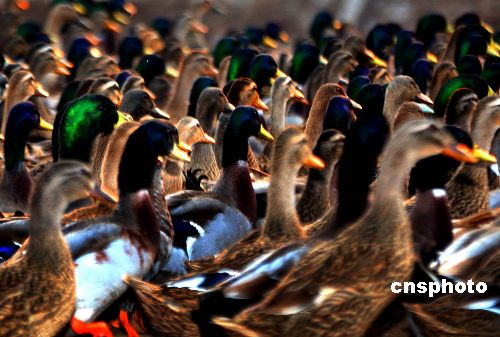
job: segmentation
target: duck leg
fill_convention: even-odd
[[[122,326],[125,330],[127,334],[128,337],[140,337],[138,333],[136,331],[130,324],[127,311],[123,309],[121,309],[119,315],[119,320]]]
[[[74,316],[71,321],[71,327],[74,332],[80,335],[87,334],[91,335],[94,337],[113,337],[113,335],[107,324],[103,322],[96,322],[86,323],[77,319]]]

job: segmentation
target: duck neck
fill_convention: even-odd
[[[323,123],[324,115],[326,111],[329,100],[331,96],[327,95],[322,95],[317,93],[314,99],[314,102],[312,106],[307,120],[305,129],[305,133],[307,137],[309,146],[312,148],[316,145],[316,143],[320,136],[323,129]]]
[[[294,236],[295,237],[301,235],[301,224],[296,209],[295,182],[295,178],[289,179],[292,177],[296,177],[301,165],[290,165],[288,158],[283,157],[282,160],[275,160],[272,165],[271,174],[272,179],[268,191],[267,212],[262,230],[263,236],[274,238],[282,237],[284,235]]]
[[[173,118],[177,121],[181,118],[186,115],[189,102],[189,94],[192,87],[194,83],[198,76],[197,72],[192,69],[188,66],[183,66],[180,72],[175,88],[175,92],[171,102],[169,105],[169,113],[171,113]]]
[[[281,132],[285,129],[286,121],[286,108],[289,97],[284,93],[279,90],[275,90],[273,88],[271,104],[270,105],[270,116],[271,122],[270,131],[273,137],[277,138]]]
[[[196,117],[204,131],[209,135],[213,137],[215,133],[215,129],[217,118],[219,111],[217,102],[206,102],[198,101],[197,108]]]
[[[490,152],[491,148],[492,142],[495,136],[495,134],[498,129],[497,123],[492,122],[487,118],[480,118],[483,116],[478,116],[477,122],[471,134],[473,139],[477,144],[480,147]]]
[[[394,123],[396,116],[398,110],[401,105],[405,102],[404,99],[400,98],[400,94],[394,90],[387,90],[383,108],[383,114],[387,121],[390,131],[394,130]]]
[[[6,131],[5,138],[4,148],[5,164],[5,169],[12,172],[20,166],[24,166],[25,155],[24,151],[27,143],[28,137],[30,130],[8,127]]]
[[[59,220],[63,215],[67,205],[67,203],[63,196],[59,193],[52,192],[42,193],[38,188],[33,195],[31,205],[31,216],[29,222],[30,239],[28,245],[29,247],[38,246],[48,247],[50,251],[56,251],[57,247],[66,246],[65,242],[61,232]],[[36,251],[35,249],[29,248],[28,253]],[[50,204],[50,208],[46,206]]]

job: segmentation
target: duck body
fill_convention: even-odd
[[[76,300],[75,294],[76,288],[74,269],[70,251],[60,231],[59,220],[69,202],[85,196],[93,186],[89,169],[76,162],[60,162],[43,175],[43,179],[35,190],[32,202],[32,217],[29,221],[30,233],[30,240],[25,243],[23,251],[18,253],[0,267],[0,291],[3,299],[0,303],[0,332],[2,336],[37,336],[48,337],[55,336],[70,319],[73,313]],[[43,205],[49,202],[52,206],[50,213]]]

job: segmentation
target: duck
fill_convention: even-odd
[[[487,208],[489,192],[487,171],[487,167],[483,166],[479,166],[463,165],[455,174],[446,186],[450,210],[451,218],[460,218],[471,215]],[[490,151],[493,138],[499,126],[498,118],[500,110],[500,103],[496,96],[488,96],[480,100],[478,104],[476,115],[472,123],[472,128],[471,135],[475,143],[481,148]]]
[[[123,98],[123,95],[121,91],[117,82],[107,77],[99,77],[94,79],[88,90],[85,94],[99,94],[106,97],[112,101],[115,105],[115,106],[119,107]]]
[[[159,118],[167,120],[170,119],[170,115],[157,107],[154,101],[149,92],[143,89],[132,89],[127,91],[124,95],[120,105],[120,111],[127,114],[131,116],[134,121],[140,121],[145,118]]]
[[[201,93],[197,103],[196,114],[196,118],[205,132],[213,138],[216,137],[217,123],[219,116],[228,115],[236,108],[228,100],[220,88],[206,88]],[[198,143],[193,146],[192,161],[186,165],[188,176],[193,178],[198,186],[204,178],[209,182],[216,182],[220,176],[220,170],[217,164],[216,151],[217,147],[210,144]]]
[[[322,159],[325,164],[324,168],[320,170],[312,168],[309,169],[306,183],[304,189],[297,204],[297,210],[301,223],[306,224],[310,224],[319,219],[325,214],[327,210],[334,206],[331,201],[332,199],[330,188],[335,167],[340,159],[342,153],[345,136],[340,132],[334,129],[325,129],[318,140],[316,145],[313,150],[314,155]]]
[[[193,52],[185,58],[179,73],[179,77],[176,83],[172,97],[166,109],[172,117],[172,122],[176,123],[183,117],[187,115],[188,109],[187,103],[189,98],[189,91],[192,87],[196,79],[200,76],[216,76],[218,72],[216,68],[212,64],[211,59],[206,54],[198,52]]]
[[[276,288],[271,291],[262,302],[238,314],[232,319],[218,317],[214,319],[215,323],[231,331],[242,331],[246,336],[264,331],[270,336],[285,332],[294,335],[307,333],[318,336],[327,332],[339,335],[346,334],[342,322],[349,321],[350,336],[362,336],[379,313],[396,297],[386,285],[395,279],[403,281],[410,278],[413,267],[413,257],[410,226],[402,204],[403,196],[400,190],[407,174],[416,161],[429,155],[441,153],[446,149],[456,147],[456,141],[444,130],[442,125],[432,121],[415,121],[408,124],[393,135],[385,149],[380,169],[380,175],[375,191],[375,199],[369,211],[358,221],[350,225],[332,238],[313,244]],[[337,261],[347,257],[346,251],[355,250],[358,257],[351,261],[353,267],[347,272],[330,263],[325,269],[325,261],[332,261],[328,258],[334,255]],[[234,298],[246,288],[240,284],[232,288],[229,282],[227,287],[221,291],[228,297]],[[377,269],[360,267],[366,263],[372,266],[382,263],[384,266]],[[362,276],[364,291],[357,290]],[[385,206],[389,202],[399,205],[389,209]],[[358,281],[349,281],[349,277],[355,277]],[[384,241],[386,245],[380,245],[377,240]],[[349,303],[352,305],[339,305],[339,303]],[[384,218],[384,227],[379,223]],[[336,288],[341,285],[350,287]],[[338,261],[339,265],[344,265],[342,261]]]
[[[384,104],[384,116],[388,121],[390,129],[393,130],[394,126],[394,122],[398,110],[403,103],[411,101],[426,103],[432,105],[433,101],[429,97],[422,93],[416,83],[411,77],[404,75],[398,75],[390,82],[387,88],[385,101]]]
[[[31,202],[31,218],[29,222],[29,230],[30,238],[26,244],[22,254],[17,254],[0,267],[0,291],[3,295],[0,334],[11,336],[24,336],[34,334],[38,336],[55,336],[71,320],[76,302],[76,290],[75,269],[69,248],[62,235],[59,222],[67,206],[72,202],[87,196],[94,190],[95,184],[92,179],[90,169],[81,163],[73,161],[60,161],[45,172],[34,190]],[[51,204],[50,212],[45,205]]]
[[[317,76],[316,73],[319,69],[324,70],[324,65],[320,65],[320,52],[316,46],[306,42],[302,42],[297,45],[291,60],[289,71],[290,77],[300,85],[305,85],[311,77],[319,80],[320,76]],[[311,99],[315,96],[311,96],[308,90],[306,90],[308,100]]]
[[[216,184],[210,192],[190,191],[183,191],[166,196],[166,200],[175,226],[176,240],[174,246],[176,253],[171,255],[174,260],[169,261],[170,269],[180,273],[184,272],[184,259],[194,260],[215,255],[240,239],[252,229],[252,224],[257,219],[256,198],[246,160],[248,153],[248,138],[252,136],[258,136],[270,141],[274,139],[262,125],[258,113],[254,108],[247,106],[240,106],[233,111],[224,139],[223,162],[222,174]]]
[[[208,144],[215,144],[215,139],[206,133],[201,126],[198,120],[192,117],[186,116],[181,119],[176,126],[178,130],[180,141],[187,145],[188,149],[199,143]],[[184,165],[182,162],[169,160],[167,159],[165,166],[164,178],[165,192],[166,195],[184,190],[184,176],[183,178]]]
[[[14,105],[20,102],[28,100],[31,96],[36,95],[44,97],[48,97],[49,95],[47,91],[43,87],[35,78],[32,73],[27,70],[22,69],[17,71],[9,78],[8,85],[5,95],[4,101],[1,134],[5,136],[6,129],[9,113]]]
[[[24,162],[25,160],[25,149],[30,132],[37,128],[48,130],[52,130],[53,126],[41,118],[37,108],[32,102],[19,102],[11,109],[7,123],[5,140],[4,145],[5,167],[0,185],[0,208],[2,212],[28,211],[29,202],[32,191],[32,180]]]
[[[107,326],[92,323],[100,313],[126,291],[126,285],[120,280],[124,273],[143,278],[151,269],[157,259],[163,259],[171,244],[172,234],[166,208],[159,207],[158,202],[164,204],[162,191],[158,191],[161,184],[161,162],[157,159],[167,156],[186,161],[190,160],[189,155],[177,147],[178,139],[177,130],[172,125],[157,121],[148,121],[135,130],[129,137],[121,158],[118,179],[120,194],[119,204],[112,214],[106,217],[77,222],[67,225],[64,229],[65,238],[71,249],[75,265],[76,287],[76,311],[70,327],[78,334],[88,333],[97,336],[101,333],[110,333]],[[105,236],[95,242],[96,233],[109,233]],[[108,275],[103,278],[97,275]]]
[[[250,65],[254,57],[260,53],[256,50],[251,48],[242,48],[235,51],[231,56],[227,72],[227,81],[235,80],[235,79],[243,77],[249,77]]]
[[[126,78],[120,86],[120,88],[124,96],[125,96],[128,91],[136,89],[141,89],[147,92],[150,98],[155,101],[156,99],[156,95],[148,88],[147,87],[144,80],[141,76],[131,74],[131,75]],[[117,76],[116,80],[120,85],[120,82]]]

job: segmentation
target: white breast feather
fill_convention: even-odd
[[[145,252],[137,249],[127,237],[114,241],[101,253],[93,252],[82,256],[75,261],[77,265],[76,270],[76,283],[77,306],[75,317],[85,322],[94,320],[102,311],[127,289],[121,278],[126,274],[140,278],[149,271],[153,262],[151,256]]]

